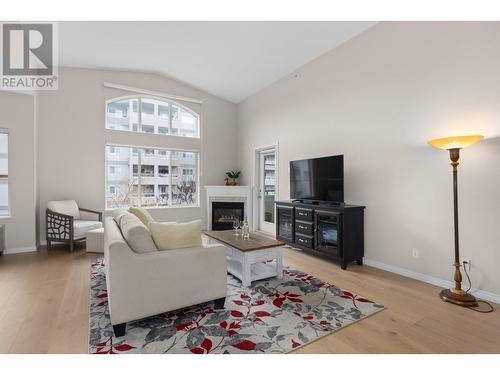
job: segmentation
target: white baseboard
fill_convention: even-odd
[[[21,247],[15,248],[5,249],[3,253],[5,255],[16,254],[20,253],[33,252],[37,251],[37,247],[35,246],[31,246],[27,247]]]
[[[402,268],[371,259],[363,258],[363,263],[366,265],[404,276],[424,282],[444,288],[450,288],[454,287],[454,282],[442,279],[437,278],[421,273]],[[476,298],[482,299],[499,304],[500,304],[500,295],[490,292],[474,288],[473,287],[470,291]]]

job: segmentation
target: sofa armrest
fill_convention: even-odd
[[[227,289],[227,269],[226,250],[224,246],[200,247],[160,251],[142,254],[134,253],[122,242],[109,243],[106,256],[108,284],[109,306],[112,324],[117,324],[205,302],[216,299],[225,297]]]

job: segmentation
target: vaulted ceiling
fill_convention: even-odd
[[[60,22],[59,27],[59,62],[61,66],[74,67],[145,71],[158,73],[185,83],[232,102],[238,103],[319,56],[343,43],[374,25],[374,22]]]

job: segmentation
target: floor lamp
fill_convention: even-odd
[[[462,136],[434,139],[427,142],[430,146],[449,151],[453,176],[454,231],[455,263],[454,261],[455,272],[454,274],[455,288],[445,289],[440,292],[441,299],[448,302],[463,306],[477,306],[478,304],[474,296],[464,291],[461,287],[462,277],[460,269],[459,242],[458,211],[457,171],[460,149],[467,147],[482,140],[484,137],[480,135],[472,135],[468,136]]]

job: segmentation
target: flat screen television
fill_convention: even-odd
[[[290,161],[290,193],[291,199],[297,200],[334,202],[339,204],[344,203],[344,184],[343,161],[343,155],[332,156],[310,159]]]

